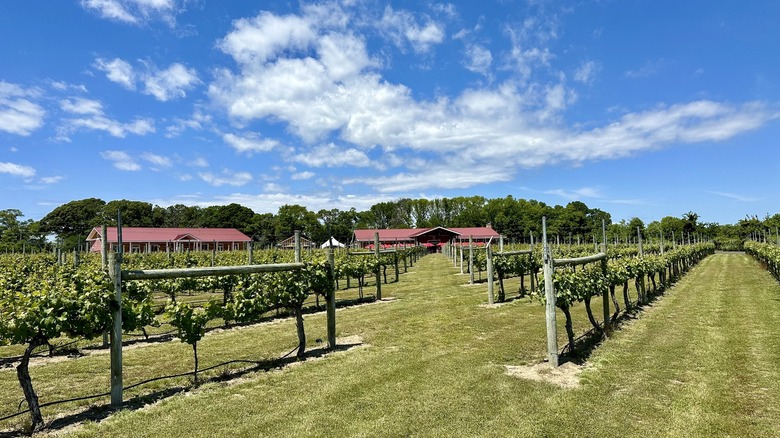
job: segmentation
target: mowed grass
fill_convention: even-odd
[[[756,262],[742,254],[717,254],[703,261],[663,297],[626,324],[592,353],[577,389],[563,389],[555,385],[506,376],[503,366],[537,363],[545,356],[544,308],[538,303],[521,299],[494,309],[479,306],[486,302],[486,285],[464,286],[468,279],[443,256],[425,256],[398,284],[383,286],[383,294],[397,300],[338,310],[338,336],[360,336],[363,345],[276,370],[255,372],[224,382],[214,382],[164,398],[149,406],[121,411],[100,422],[62,430],[80,436],[780,436],[780,330],[773,324],[780,313],[780,286]],[[293,321],[284,321],[209,334],[199,345],[202,368],[228,360],[274,358],[286,353],[296,343]],[[105,391],[108,385],[108,357],[92,356],[30,368],[43,401]],[[192,369],[191,348],[175,341],[125,350],[125,383]],[[0,371],[0,397],[3,405],[17,403],[21,395],[12,369]],[[306,315],[307,335],[312,349],[326,335],[324,314]],[[188,378],[155,383],[128,394],[127,398],[176,386],[189,387]],[[578,305],[573,314],[577,334],[589,328],[583,309]],[[43,415],[66,414],[87,402],[48,408]],[[559,313],[559,345],[564,346],[563,316]]]

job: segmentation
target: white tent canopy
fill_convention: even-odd
[[[330,239],[321,245],[321,248],[326,248],[331,246],[336,247],[345,247],[345,245],[336,240],[333,236]]]

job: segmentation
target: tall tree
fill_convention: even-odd
[[[147,202],[126,200],[115,200],[107,203],[103,208],[102,215],[103,223],[116,226],[117,214],[121,211],[122,226],[133,227],[153,227],[153,205]]]
[[[66,203],[58,207],[41,219],[40,224],[40,231],[47,234],[54,233],[62,242],[64,249],[71,250],[83,244],[90,230],[96,226],[100,226],[103,222],[103,207],[107,204],[102,200],[95,197]]]
[[[204,227],[213,228],[235,228],[243,232],[248,233],[252,227],[252,223],[255,213],[249,208],[236,203],[232,203],[227,205],[210,206],[205,208],[201,212],[201,222]]]
[[[303,234],[311,237],[311,234],[316,234],[321,225],[318,221],[315,213],[310,211],[305,207],[298,205],[284,205],[280,207],[276,216],[276,224],[275,228],[278,239],[283,240],[293,235],[295,230],[300,230]]]

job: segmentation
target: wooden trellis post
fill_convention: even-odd
[[[374,247],[376,260],[377,264],[376,269],[376,300],[382,300],[381,287],[380,251],[379,242],[380,242],[379,237],[379,232],[377,231],[374,236]]]
[[[469,235],[469,260],[468,269],[470,277],[469,282],[469,284],[474,284],[473,259],[474,261],[473,252],[473,236]]]
[[[491,246],[489,241],[486,250],[486,263],[488,282],[488,304],[494,304],[494,291],[493,272],[493,268],[492,251]]]
[[[122,362],[122,272],[121,267],[123,255],[121,212],[118,212],[117,219],[117,252],[110,252],[109,267],[109,273],[114,285],[114,298],[117,305],[113,308],[113,325],[111,335],[110,351],[111,385],[110,393],[112,406],[117,407],[121,407],[123,403],[123,385]]]
[[[546,217],[542,217],[543,249],[543,267],[545,284],[546,314],[547,347],[548,353],[548,361],[554,367],[559,366],[559,362],[557,338],[556,301],[552,277],[554,268],[552,255],[547,241],[546,224]]]

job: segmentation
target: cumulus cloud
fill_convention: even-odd
[[[256,152],[267,152],[279,146],[279,142],[275,140],[261,137],[254,133],[246,133],[242,135],[237,135],[230,133],[223,135],[223,141],[240,153],[246,153],[250,154]]]
[[[245,185],[253,180],[251,173],[247,172],[237,172],[225,169],[220,174],[216,174],[211,172],[204,172],[198,173],[198,176],[205,182],[213,186],[218,187],[225,185],[236,186],[241,186]]]
[[[95,62],[95,67],[100,70],[106,73],[107,78],[111,81],[120,84],[125,88],[131,90],[135,89],[136,76],[133,67],[127,62],[119,58],[116,58],[112,60],[106,60],[102,58],[98,58]]]
[[[153,62],[142,62],[143,68],[139,72],[128,62],[118,58],[109,61],[99,57],[95,62],[96,68],[106,73],[107,78],[129,90],[135,90],[139,81],[142,86],[141,93],[155,97],[158,100],[163,102],[179,98],[185,97],[187,92],[201,83],[196,70],[175,62],[165,69],[159,69]]]
[[[316,175],[312,172],[308,171],[303,171],[305,172],[294,173],[296,174],[291,175],[291,179],[294,180],[306,180],[310,179]]]
[[[170,168],[173,164],[170,158],[149,152],[146,152],[141,155],[142,159],[146,161],[152,165],[152,170],[158,171],[164,168]]]
[[[385,9],[378,26],[399,48],[403,48],[408,42],[416,52],[426,52],[430,50],[432,46],[443,42],[445,36],[444,25],[429,19],[422,23],[420,23],[415,15],[408,11],[397,11],[388,5]]]
[[[512,46],[502,57],[500,68],[511,70],[511,77],[500,82],[464,89],[453,96],[418,97],[407,85],[384,79],[362,36],[336,19],[331,27],[306,14],[281,16],[264,13],[252,19],[238,20],[218,47],[236,60],[237,70],[218,70],[215,81],[209,85],[209,94],[236,122],[245,125],[257,120],[284,124],[286,129],[305,143],[288,153],[287,160],[313,167],[377,167],[365,152],[380,149],[384,157],[430,157],[429,163],[447,163],[458,168],[470,169],[471,176],[431,170],[417,160],[396,161],[406,169],[391,175],[369,178],[351,177],[348,183],[367,185],[385,193],[436,188],[464,188],[513,178],[519,168],[530,168],[563,162],[579,163],[590,160],[614,159],[668,145],[724,140],[759,127],[778,116],[778,112],[761,103],[731,104],[704,100],[659,106],[640,112],[626,112],[605,122],[568,126],[563,116],[579,97],[564,73],[550,68],[554,55],[549,50],[549,43],[557,38],[557,23],[554,19],[530,18],[504,31]],[[594,61],[584,61],[573,74],[574,83],[590,84],[601,66]],[[270,143],[241,142],[243,135],[223,139],[239,151],[268,150]],[[385,9],[392,22],[412,19],[397,11]],[[473,67],[487,69],[489,59],[485,53]],[[482,169],[484,174],[475,175],[473,169]]]
[[[29,99],[37,97],[41,93],[35,89],[27,89],[15,84],[3,81],[0,81],[0,131],[4,131],[12,134],[27,136],[42,126],[44,117],[47,112],[38,104]]]
[[[291,160],[313,167],[367,167],[372,165],[372,162],[365,152],[359,150],[354,148],[341,148],[332,143],[320,145],[308,151],[293,156]]]
[[[47,177],[43,177],[38,181],[42,184],[46,184],[48,185],[52,184],[56,184],[63,180],[65,178],[62,176],[51,176]]]
[[[141,170],[141,167],[134,158],[130,156],[127,152],[114,150],[108,150],[106,151],[100,152],[101,157],[104,159],[112,162],[114,167],[120,170],[127,171],[137,171]]]
[[[65,99],[60,102],[61,109],[69,113],[81,115],[98,115],[103,114],[102,102],[90,99],[81,98],[77,98]]]
[[[194,69],[186,67],[179,63],[175,63],[163,70],[158,70],[154,67],[151,67],[149,72],[143,75],[144,89],[142,93],[153,96],[158,100],[163,102],[178,98],[186,97],[186,92],[201,82]]]
[[[36,175],[36,170],[32,167],[15,163],[7,162],[0,162],[0,174],[6,174],[26,178],[30,178]]]
[[[155,132],[154,120],[146,118],[138,118],[130,122],[123,123],[109,118],[102,114],[79,118],[64,119],[58,130],[58,134],[57,138],[62,141],[70,141],[69,135],[80,130],[95,131],[104,131],[114,137],[123,138],[129,134],[140,135],[144,135]]]
[[[85,9],[93,12],[103,18],[128,24],[138,25],[155,20],[160,20],[172,26],[175,22],[175,17],[178,13],[180,9],[177,5],[177,1],[173,0],[81,0],[81,6]]]
[[[277,213],[280,206],[293,204],[304,206],[311,211],[336,208],[346,211],[353,208],[359,211],[367,210],[376,203],[397,200],[397,196],[389,195],[376,195],[340,194],[326,191],[311,194],[287,193],[278,186],[272,186],[264,193],[234,193],[205,198],[201,196],[184,196],[167,199],[154,199],[149,202],[165,207],[172,205],[181,204],[204,207],[215,205],[225,205],[236,203],[247,207],[258,213]]]
[[[468,70],[485,75],[488,75],[493,59],[491,51],[487,48],[481,45],[475,44],[471,44],[467,46],[465,51],[466,59],[465,65]]]

